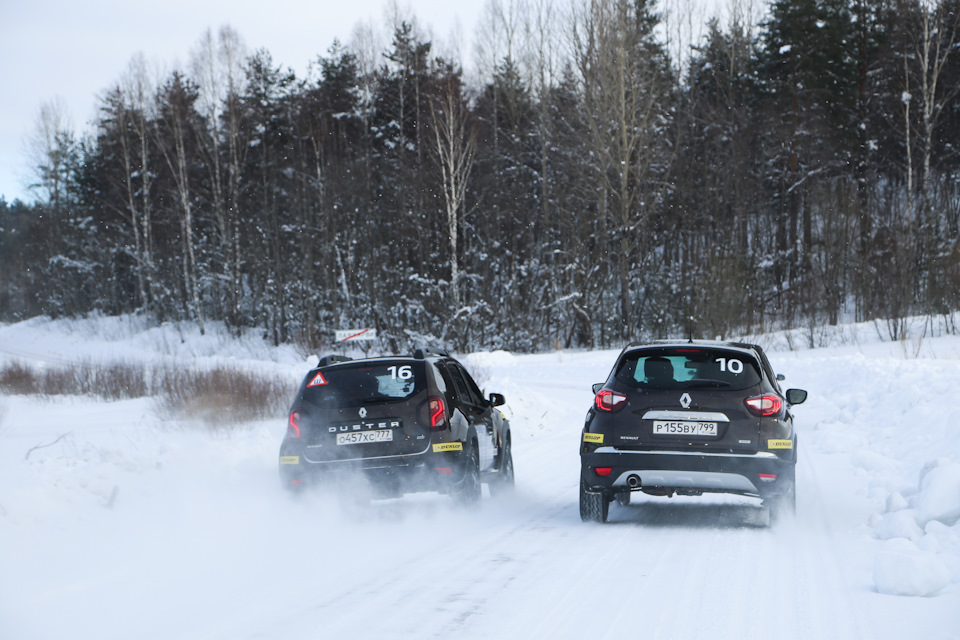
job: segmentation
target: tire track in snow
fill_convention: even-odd
[[[864,631],[863,620],[851,595],[853,587],[843,570],[846,560],[838,555],[842,540],[835,532],[833,521],[844,513],[843,505],[837,504],[838,492],[824,493],[823,486],[833,486],[837,479],[821,477],[818,466],[820,453],[809,451],[798,457],[798,512],[796,518],[785,522],[778,528],[789,544],[788,551],[792,559],[790,575],[794,598],[797,605],[796,624],[810,639],[851,638],[870,638],[874,635]]]

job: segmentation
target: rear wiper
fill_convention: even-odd
[[[374,397],[369,397],[351,400],[351,406],[360,406],[372,404],[379,404],[395,402],[407,399],[407,398],[390,396],[372,396]]]
[[[687,382],[687,388],[707,388],[712,387],[716,388],[729,387],[730,385],[728,382],[715,380],[701,379],[695,379]]]

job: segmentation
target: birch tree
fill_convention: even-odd
[[[666,55],[655,39],[654,31],[658,21],[647,0],[591,0],[583,12],[577,16],[573,32],[574,54],[583,85],[583,99],[590,132],[589,148],[594,159],[601,213],[607,210],[607,197],[614,235],[615,280],[619,290],[619,321],[621,338],[630,339],[639,327],[631,289],[631,266],[639,264],[643,259],[639,230],[643,227],[659,195],[653,181],[655,164],[664,142],[661,127],[669,96],[669,79]]]
[[[936,129],[943,115],[944,107],[960,96],[960,85],[941,83],[945,69],[950,59],[958,57],[958,37],[960,30],[960,11],[943,0],[902,0],[901,11],[916,18],[908,23],[903,54],[903,91],[904,131],[908,160],[907,177],[910,202],[914,202],[912,148],[913,144],[911,104],[915,95],[918,99],[919,130],[916,134],[919,151],[918,184],[916,188],[919,205],[914,207],[919,220],[917,227],[920,233],[918,250],[923,261],[934,248],[937,223],[932,214],[933,190],[932,163]]]
[[[439,91],[432,102],[430,111],[432,128],[434,133],[433,148],[442,176],[443,194],[449,253],[450,287],[454,309],[458,310],[460,306],[458,244],[458,232],[463,212],[467,183],[473,166],[476,147],[476,134],[469,124],[468,113],[463,96],[459,72],[448,65],[441,78]]]
[[[196,136],[197,127],[194,104],[198,96],[196,87],[179,72],[175,72],[161,90],[159,97],[159,127],[157,131],[157,143],[161,150],[175,187],[181,231],[183,280],[184,292],[188,300],[186,305],[193,319],[198,323],[201,334],[205,332],[198,282],[198,270],[194,223],[194,196],[191,185],[192,163],[196,159],[194,149],[190,148]]]
[[[158,296],[155,289],[156,279],[153,226],[154,195],[153,182],[156,169],[153,165],[154,116],[155,112],[154,86],[143,54],[137,54],[131,59],[121,80],[107,93],[102,108],[101,135],[113,138],[118,146],[117,160],[120,164],[119,171],[110,175],[116,175],[120,182],[117,186],[123,201],[111,201],[111,206],[120,212],[129,225],[134,245],[134,256],[139,305],[148,311],[158,311]]]
[[[73,165],[70,158],[75,154],[76,144],[72,126],[69,121],[66,104],[61,97],[42,104],[35,123],[34,132],[28,143],[37,180],[31,187],[42,191],[45,200],[57,215],[61,214],[67,197],[66,192],[69,180],[69,172]]]
[[[238,197],[237,181],[240,174],[238,163],[238,145],[242,144],[237,127],[239,116],[235,107],[235,94],[239,89],[239,80],[243,75],[242,60],[244,48],[242,40],[232,27],[225,25],[219,29],[216,38],[208,28],[191,54],[190,69],[199,91],[197,103],[202,122],[196,133],[209,183],[211,205],[216,224],[218,255],[222,279],[226,290],[222,300],[228,310],[225,315],[228,325],[237,321],[239,292]]]

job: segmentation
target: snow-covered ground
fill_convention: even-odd
[[[817,337],[827,348],[791,351],[785,347],[803,342],[783,335],[758,337],[789,385],[807,389],[811,399],[794,409],[800,438],[797,518],[770,528],[758,502],[744,498],[637,498],[628,508],[613,504],[608,524],[581,524],[578,514],[578,437],[591,396],[590,385],[604,379],[617,352],[482,353],[463,358],[488,391],[504,392],[514,435],[517,490],[512,500],[485,499],[477,512],[458,510],[446,497],[430,493],[364,504],[317,493],[296,500],[279,488],[276,452],[285,427],[284,415],[225,431],[159,417],[150,399],[104,402],[78,397],[0,396],[0,638],[190,639],[399,637],[812,639],[960,638],[960,337],[946,336],[883,342],[872,324]],[[190,328],[150,328],[132,317],[79,321],[36,320],[0,327],[0,365],[15,359],[35,366],[97,361],[205,363],[226,361],[290,377],[293,386],[308,366],[294,349],[271,349],[255,338],[235,341],[213,330],[203,337]]]

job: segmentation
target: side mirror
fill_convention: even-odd
[[[782,374],[777,374],[776,376],[776,380],[779,381],[783,381],[785,380],[785,376]]]
[[[807,391],[800,389],[788,389],[786,392],[786,398],[788,402],[792,405],[797,405],[803,403],[807,398]]]
[[[601,382],[602,383],[596,383],[592,385],[592,390],[595,395],[602,389],[605,383]]]
[[[489,401],[492,406],[496,407],[505,404],[505,398],[502,394],[496,393],[489,393]]]

